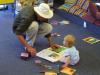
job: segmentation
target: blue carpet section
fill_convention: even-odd
[[[36,59],[41,59],[37,57],[35,57],[30,59],[26,61],[21,60],[19,54],[20,56],[20,53],[24,51],[24,50],[21,44],[20,44],[15,36],[12,31],[12,27],[14,16],[13,18],[13,13],[12,13],[8,11],[0,11],[0,75],[44,75],[40,73],[39,72],[44,69],[42,67],[42,69],[34,63],[35,58]],[[54,28],[53,32],[57,32],[61,34],[61,37],[55,37],[53,38],[54,42],[62,45],[63,37],[68,34],[73,34],[76,38],[76,44],[75,44],[77,48],[80,52],[80,57],[81,59],[79,64],[73,67],[77,70],[75,74],[76,75],[100,75],[100,43],[97,43],[92,45],[87,43],[81,40],[84,38],[90,36],[96,37],[96,38],[100,39],[100,35],[97,35],[89,31],[81,26],[75,24],[71,22],[71,24],[65,25],[60,25],[54,26]],[[39,39],[37,40],[35,46],[37,49],[39,51],[43,49],[48,47],[48,44],[46,39],[42,37],[41,38],[37,38]],[[45,61],[44,62],[54,66],[60,64],[59,62],[57,63],[53,63],[53,64],[48,61],[44,60],[41,61]],[[58,20],[56,21],[61,21],[64,19],[60,17],[59,18],[56,14],[53,19]],[[61,75],[65,75],[63,74],[58,74]]]
[[[60,10],[55,8],[55,11],[57,15],[59,15],[64,18],[69,20],[75,23],[75,24],[83,26],[84,24],[84,20],[86,23],[86,30],[87,28],[89,32],[90,31],[95,34],[98,35],[100,35],[100,26],[98,26],[87,21],[86,21],[78,16],[76,15],[74,15],[63,10]],[[61,15],[61,14],[62,14],[63,15]]]

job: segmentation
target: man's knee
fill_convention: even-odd
[[[44,27],[47,32],[50,33],[53,29],[52,25],[48,23],[44,23],[45,26]]]
[[[49,24],[48,28],[50,32],[54,29],[53,28],[51,24]]]
[[[37,23],[39,22],[33,21],[30,26],[29,29],[33,29],[37,31],[38,31],[39,24]]]

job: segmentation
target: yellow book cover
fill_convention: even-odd
[[[98,42],[100,42],[100,40],[93,37],[86,37],[88,38],[84,38],[83,41],[88,42],[86,43],[94,44]]]
[[[64,68],[59,72],[61,72],[69,75],[73,75],[76,70],[72,68],[66,67]]]
[[[57,75],[57,73],[53,72],[45,72],[45,75]]]
[[[0,0],[0,4],[7,4],[14,3],[15,0]]]

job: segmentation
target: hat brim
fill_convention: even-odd
[[[51,10],[49,10],[48,14],[44,14],[40,12],[38,7],[34,7],[34,11],[42,17],[48,19],[52,18],[53,16],[53,11]]]

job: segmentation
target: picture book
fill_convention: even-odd
[[[37,53],[36,56],[40,57],[41,58],[45,59],[52,62],[56,62],[60,60],[61,56],[62,56],[64,51],[66,48],[62,46],[60,48],[56,49],[52,49],[51,47],[46,49],[44,49]]]
[[[68,67],[63,68],[60,72],[68,75],[73,75],[74,74],[76,70],[72,68]]]
[[[98,42],[100,42],[100,40],[96,38],[92,37],[86,37],[88,38],[84,38],[83,41],[88,42],[86,43],[94,44]]]

